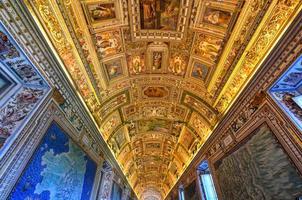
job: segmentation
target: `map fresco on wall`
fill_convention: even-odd
[[[218,180],[222,194],[222,199],[227,200],[242,199],[249,200],[260,199],[273,200],[294,200],[302,194],[302,176],[297,171],[290,161],[289,157],[284,151],[271,131],[265,124],[256,130],[254,135],[244,144],[237,149],[236,151],[216,162],[215,167]]]
[[[97,166],[95,162],[87,156],[87,154],[76,145],[56,123],[52,123],[41,142],[35,151],[31,159],[13,189],[8,199],[14,200],[21,199],[62,200],[85,200],[89,199],[92,191]]]
[[[294,122],[297,126],[299,128],[302,130],[302,109],[299,105],[299,103],[296,99],[300,96],[302,95],[302,55],[300,55],[297,59],[292,65],[275,83],[270,89],[269,92],[272,97],[277,103],[284,111]]]

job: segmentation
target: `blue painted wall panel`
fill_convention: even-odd
[[[52,123],[41,142],[38,146],[31,159],[16,184],[9,197],[9,199],[18,200],[24,199],[55,200],[88,200],[91,196],[97,166],[92,159],[87,156],[84,151],[79,148],[56,123]]]

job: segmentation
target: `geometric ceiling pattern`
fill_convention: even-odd
[[[231,104],[271,50],[301,8],[301,1],[297,0],[286,1],[282,0],[71,0],[24,0],[27,7],[57,56],[62,62],[62,68],[85,103],[96,123],[102,136],[115,156],[130,184],[140,199],[164,199],[195,155],[208,138]]]

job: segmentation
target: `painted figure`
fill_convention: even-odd
[[[161,97],[167,96],[168,92],[162,87],[149,87],[144,91],[144,95],[146,95],[148,97],[159,98],[163,98]]]
[[[92,21],[103,20],[112,19],[116,17],[115,10],[115,8],[114,3],[110,3],[108,4],[102,4],[88,5],[88,7],[91,17],[94,20]]]
[[[216,61],[218,54],[222,44],[222,40],[218,38],[213,37],[208,35],[200,34],[196,40],[195,43],[196,44],[194,48],[193,53],[198,56],[201,56],[213,62]]]
[[[143,62],[141,60],[140,56],[134,56],[134,58],[132,60],[132,70],[134,73],[135,74],[140,74],[138,73],[142,72],[144,65],[143,67]]]
[[[104,64],[106,68],[108,75],[109,79],[112,79],[117,77],[121,75],[122,75],[122,68],[121,61],[119,60],[114,60],[114,61],[106,63],[107,64]]]
[[[191,76],[198,79],[205,81],[208,71],[208,67],[200,63],[194,63],[194,66],[193,67]]]
[[[141,24],[141,28],[144,29],[153,29],[172,30],[176,30],[178,19],[179,10],[180,2],[179,0],[142,0],[140,2]]]
[[[207,8],[205,12],[205,14],[203,20],[208,23],[219,26],[224,28],[228,28],[227,27],[230,21],[231,17],[231,13],[229,12],[219,10],[210,8]]]
[[[14,46],[10,41],[7,35],[1,31],[0,32],[0,56],[4,58],[1,59],[5,59],[7,58],[12,59],[20,56],[19,52],[17,50]]]
[[[120,53],[122,50],[122,40],[119,31],[111,31],[107,32],[97,33],[95,37],[96,37],[96,46],[99,53],[104,57],[116,54],[116,53]]]
[[[153,55],[153,64],[152,69],[154,70],[158,70],[162,68],[162,52],[154,52]]]
[[[143,23],[142,24],[142,28],[154,29],[156,26],[156,0],[145,0],[141,2],[142,12]]]
[[[169,71],[175,75],[182,75],[184,74],[185,66],[186,66],[186,62],[184,58],[180,56],[177,55],[170,59],[170,62]]]

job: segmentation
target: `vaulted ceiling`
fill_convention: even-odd
[[[297,0],[126,0],[25,0],[26,5],[52,47],[56,55],[62,62],[62,68],[85,103],[96,123],[102,136],[115,156],[129,182],[140,199],[163,199],[168,193],[209,136],[226,111],[268,54],[288,25],[301,8],[301,2]]]

